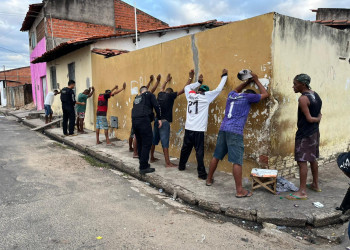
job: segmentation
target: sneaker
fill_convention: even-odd
[[[150,167],[145,169],[141,169],[140,168],[139,173],[143,175],[144,174],[155,172],[155,168],[150,168]]]

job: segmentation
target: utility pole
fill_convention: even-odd
[[[5,65],[3,65],[4,77],[5,77],[4,86],[2,87],[6,88],[7,81],[6,78]]]
[[[136,49],[138,49],[138,34],[137,19],[137,13],[136,4],[136,0],[134,0],[134,4],[135,18],[135,27],[136,43]]]

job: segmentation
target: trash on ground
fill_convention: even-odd
[[[280,230],[286,229],[286,226],[277,226],[277,229]]]
[[[150,186],[150,183],[149,182],[145,182],[146,185]]]
[[[290,191],[297,192],[299,189],[291,182],[282,177],[277,177],[277,182],[276,191],[279,192],[286,192]]]
[[[244,224],[247,222],[243,221],[241,222]]]
[[[299,205],[298,204],[294,204],[294,207],[299,207]]]
[[[313,202],[313,205],[318,208],[323,208],[324,206],[322,203],[318,202]]]
[[[162,193],[163,193],[163,189],[159,189],[159,192]]]
[[[104,237],[99,236],[97,237],[96,238],[96,239],[100,240]]]
[[[303,238],[299,236],[296,236],[296,239],[301,240],[303,240]]]
[[[202,236],[201,243],[203,243],[205,241],[206,237],[203,233]]]
[[[283,199],[283,197],[278,197],[281,199]]]

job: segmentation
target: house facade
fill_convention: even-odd
[[[30,60],[32,61],[39,57],[46,52],[54,48],[67,41],[84,37],[98,36],[114,34],[120,34],[134,30],[135,26],[134,21],[134,8],[120,0],[90,0],[80,1],[58,0],[43,0],[42,3],[34,4],[30,5],[26,16],[22,24],[21,31],[28,32],[30,51]],[[31,64],[32,82],[32,90],[34,102],[38,110],[44,109],[44,100],[48,90],[48,85],[46,71],[46,62],[39,64]],[[155,18],[140,10],[137,10],[137,15],[139,19],[139,28],[144,29],[168,27],[167,24]],[[54,89],[58,86],[52,86]]]
[[[5,107],[21,107],[32,102],[31,75],[30,67],[23,67],[4,71],[0,71],[0,105]]]
[[[135,43],[135,33],[129,33],[72,40],[61,45],[45,53],[40,57],[33,61],[34,65],[39,64],[46,63],[47,67],[46,75],[49,83],[48,90],[52,92],[59,83],[60,88],[65,87],[69,79],[75,79],[76,83],[76,94],[81,93],[86,89],[93,86],[96,88],[100,83],[94,81],[92,74],[92,56],[93,54],[109,60],[109,57],[117,56],[136,50]],[[204,30],[215,28],[227,24],[214,20],[206,22],[170,27],[140,31],[138,35],[138,48],[140,49],[167,42],[181,37],[195,34]],[[94,131],[95,117],[94,97],[88,100],[85,121],[85,127]],[[56,97],[52,107],[55,114],[60,116],[62,113],[60,98]],[[116,84],[122,85],[122,79],[120,77],[110,81],[107,85],[111,90]],[[144,83],[148,80],[144,78]],[[74,68],[74,70],[69,69]]]

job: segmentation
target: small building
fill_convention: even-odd
[[[67,41],[84,37],[99,36],[114,34],[121,34],[135,30],[134,13],[134,7],[120,0],[92,0],[80,1],[58,0],[43,0],[42,3],[33,4],[29,5],[29,8],[20,30],[28,33],[30,49],[30,61],[34,60],[46,52],[54,48]],[[31,64],[32,86],[32,92],[35,104],[38,110],[44,109],[44,100],[48,90],[46,74],[46,62],[38,64]],[[137,16],[139,20],[139,29],[150,29],[168,27],[168,24],[140,10],[137,10]],[[74,72],[73,63],[70,67],[70,72]],[[57,86],[52,86],[52,88],[57,88]]]
[[[135,32],[129,32],[129,33],[104,36],[95,36],[73,40],[63,43],[32,61],[33,65],[47,63],[47,77],[49,84],[48,88],[50,92],[57,88],[59,82],[60,89],[66,86],[69,79],[75,79],[76,83],[76,94],[80,93],[91,86],[95,87],[101,83],[95,82],[92,76],[92,72],[94,67],[92,63],[92,55],[98,55],[107,60],[112,57],[117,56],[136,50],[135,43]],[[171,27],[145,30],[138,32],[138,48],[140,49],[167,42],[185,36],[193,35],[199,32],[221,26],[227,23],[225,23],[213,20],[205,22]],[[85,120],[85,125],[87,129],[94,130],[95,123],[93,97],[88,101]],[[56,97],[52,107],[55,114],[62,114],[60,99]],[[107,84],[108,88],[112,88],[117,84],[122,85],[122,79],[117,78]],[[138,62],[141,63],[150,63],[156,58],[152,58],[149,62]],[[139,80],[145,83],[148,79]]]
[[[350,9],[340,8],[319,8],[311,11],[316,12],[316,19],[315,23],[317,23],[334,28],[344,30],[349,30],[350,28]]]
[[[10,107],[22,107],[27,104],[31,103],[33,101],[32,96],[32,89],[31,80],[30,67],[24,67],[3,71],[0,72],[0,105]]]

